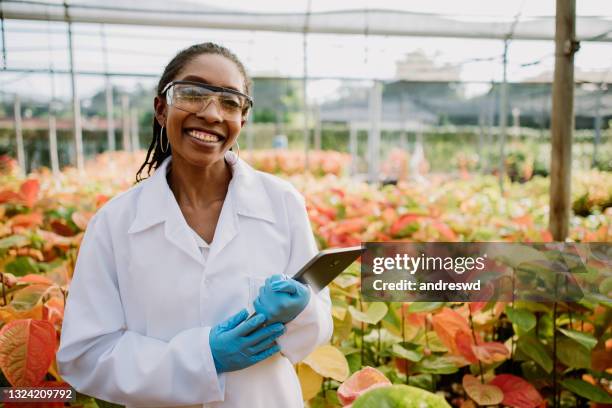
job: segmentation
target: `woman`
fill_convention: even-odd
[[[328,290],[316,293],[296,281],[288,279],[317,252],[302,196],[286,181],[254,170],[229,150],[236,143],[252,101],[249,95],[250,81],[241,62],[226,48],[210,43],[194,45],[178,53],[164,71],[157,88],[153,139],[137,176],[139,182],[145,168],[155,174],[108,202],[91,220],[81,246],[67,302],[58,357],[59,372],[77,391],[109,401],[130,406],[267,407],[303,407],[299,383],[292,365],[329,340],[333,328]]]

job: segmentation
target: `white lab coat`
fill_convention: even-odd
[[[209,346],[209,329],[244,308],[251,309],[259,288],[270,275],[281,273],[291,276],[318,251],[308,219],[303,198],[289,183],[274,176],[257,171],[241,160],[232,166],[233,174],[209,252],[203,255],[166,181],[169,157],[151,177],[111,200],[91,219],[81,246],[67,302],[57,358],[60,375],[78,391],[101,399],[134,407],[178,406],[211,407],[287,408],[303,406],[299,382],[292,364],[303,359],[318,346],[329,341],[333,328],[329,290],[313,293],[307,306],[294,320],[286,325],[287,332],[277,340],[282,353],[242,370],[217,375]]]

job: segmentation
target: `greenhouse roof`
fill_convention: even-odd
[[[3,17],[9,19],[64,21],[77,22],[203,28],[292,32],[436,37],[446,37],[504,39],[510,37],[522,40],[548,40],[554,38],[555,16],[524,16],[517,18],[499,16],[495,19],[481,16],[462,16],[424,13],[402,10],[378,9],[353,9],[280,12],[258,12],[219,8],[197,2],[181,1],[168,2],[156,0],[144,2],[117,0],[96,0],[66,1],[67,7],[59,0],[36,1],[22,0],[4,0],[2,4]],[[579,15],[576,19],[577,39],[583,41],[612,42],[612,17]]]

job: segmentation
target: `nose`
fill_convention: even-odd
[[[210,98],[205,104],[201,110],[195,115],[204,119],[210,123],[219,123],[223,121],[223,117],[219,103],[215,98]]]

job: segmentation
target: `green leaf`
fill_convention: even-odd
[[[432,355],[422,359],[419,363],[415,365],[413,371],[418,372],[424,373],[439,374],[452,374],[458,371],[458,366],[457,368],[454,358],[442,356]]]
[[[408,385],[414,386],[422,389],[429,390],[433,389],[433,374],[417,374],[415,375],[410,375],[408,379]]]
[[[343,320],[336,319],[335,317],[333,318],[334,326],[334,334],[337,340],[345,340],[349,338],[352,330],[352,318],[350,313],[346,312]]]
[[[547,259],[545,255],[536,249],[526,245],[515,244],[515,245],[504,246],[503,248],[498,248],[487,254],[494,259],[501,261],[507,265],[516,268],[523,264],[528,264],[546,261]]]
[[[570,391],[574,393],[591,401],[604,404],[612,404],[612,397],[603,390],[585,381],[578,379],[568,379],[561,381],[561,385]]]
[[[388,309],[387,305],[383,302],[374,302],[370,304],[368,309],[365,313],[358,310],[354,306],[349,306],[349,311],[354,319],[360,322],[371,324],[377,324],[381,320],[382,320],[387,313]]]
[[[11,236],[4,238],[0,239],[0,249],[6,249],[14,247],[20,247],[28,244],[28,238],[24,236],[20,235],[11,235]]]
[[[521,372],[524,379],[530,382],[533,382],[545,379],[550,375],[544,371],[540,366],[533,361],[529,360],[530,361],[525,361],[521,363]]]
[[[95,401],[99,408],[123,408],[123,406],[109,402],[99,399],[95,398]]]
[[[414,313],[429,312],[442,308],[445,304],[445,302],[415,302],[410,304],[408,308],[408,312]]]
[[[523,332],[527,332],[533,328],[534,328],[537,322],[534,314],[529,310],[513,308],[506,305],[505,312],[509,319],[512,323],[517,325]]]
[[[401,321],[400,316],[398,313],[398,307],[394,308],[390,306],[389,309],[388,313],[384,316],[383,322],[386,322],[391,325],[395,328],[399,330],[401,329]],[[401,309],[401,302],[400,304],[399,303]]]
[[[517,343],[517,348],[523,353],[534,361],[548,373],[552,372],[553,366],[553,362],[546,347],[535,337],[529,334],[530,335],[524,335],[520,337]]]
[[[568,329],[559,328],[558,330],[570,338],[581,344],[589,350],[593,349],[597,343],[597,339],[591,335],[587,333],[582,332]]]
[[[397,343],[392,346],[392,352],[395,356],[409,360],[413,362],[418,362],[423,358],[423,354],[417,351],[418,347],[407,343],[402,344]]]
[[[515,301],[514,304],[515,308],[521,309],[525,309],[534,312],[542,312],[546,313],[551,311],[552,310],[550,306],[548,306],[548,304],[531,301]]]
[[[346,358],[349,365],[349,367],[351,374],[361,369],[361,357],[360,353],[352,353],[354,354],[346,355]]]
[[[570,368],[578,369],[582,368],[589,369],[591,368],[591,356],[589,350],[584,347],[575,341],[567,338],[562,339],[557,341],[557,357],[563,364]]]
[[[32,258],[28,257],[17,257],[15,260],[9,263],[5,267],[5,271],[14,275],[18,277],[26,275],[30,273],[38,273],[38,269],[36,263]]]
[[[438,336],[435,331],[426,331],[428,332],[423,332],[414,339],[413,342],[416,342],[425,347],[429,347],[432,352],[447,352],[448,350],[446,346],[442,342]]]
[[[98,406],[95,401],[95,398],[76,392],[76,400],[74,403],[75,405],[80,406],[84,408],[98,408]]]
[[[612,290],[612,277],[608,277],[601,281],[601,282],[599,286],[599,292],[604,295],[609,295]]]

